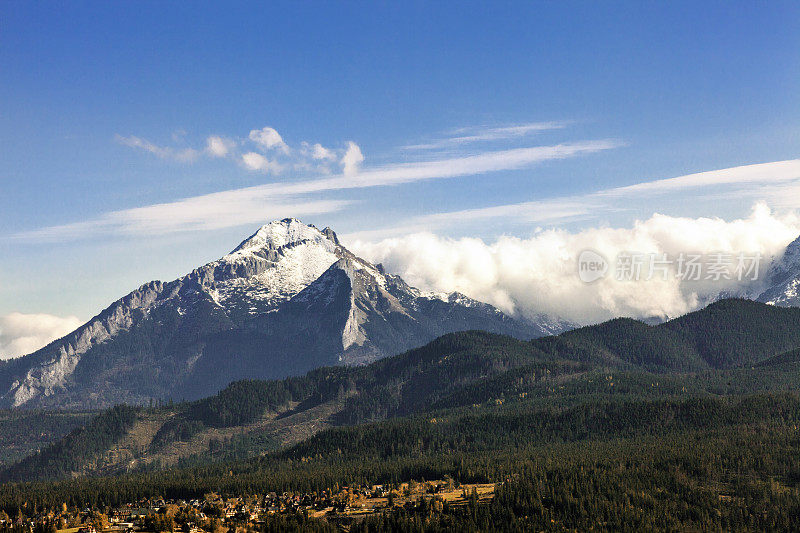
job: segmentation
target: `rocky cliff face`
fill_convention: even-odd
[[[422,344],[444,333],[475,328],[527,338],[559,332],[568,325],[549,316],[533,322],[508,317],[493,307],[458,294],[443,297],[425,294],[346,250],[331,229],[320,230],[292,218],[266,224],[227,255],[171,282],[151,281],[116,302],[74,332],[32,354],[0,365],[0,405],[34,407],[99,407],[121,402],[138,403],[153,398],[188,399],[212,394],[232,380],[246,378],[277,378],[300,373],[322,365],[365,363]]]
[[[781,306],[800,306],[800,237],[788,245],[782,257],[771,265],[765,273],[765,280],[768,288],[757,297],[758,301]]]

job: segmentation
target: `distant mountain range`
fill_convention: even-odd
[[[542,315],[533,320],[508,316],[492,306],[456,293],[445,295],[425,293],[343,248],[332,229],[320,230],[293,218],[266,224],[227,255],[171,282],[151,281],[122,298],[70,334],[29,355],[0,363],[0,407],[95,408],[121,403],[141,404],[153,399],[195,399],[215,393],[233,381],[246,378],[272,379],[301,374],[321,366],[362,364],[408,350],[449,332],[478,329],[525,339],[558,333],[572,326],[564,320]]]

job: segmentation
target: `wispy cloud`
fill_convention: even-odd
[[[474,155],[421,162],[399,164],[364,170],[352,176],[340,176],[324,179],[300,182],[286,186],[286,190],[290,190],[296,193],[304,193],[331,190],[396,185],[430,179],[442,179],[484,174],[497,171],[521,169],[543,161],[564,159],[620,147],[624,144],[616,140],[597,140],[589,141],[495,151],[483,152]]]
[[[469,143],[504,140],[527,135],[533,133],[563,128],[567,126],[569,122],[537,122],[533,123],[498,127],[478,127],[460,128],[452,131],[450,135],[424,143],[407,145],[401,148],[408,150],[431,150],[452,147]]]
[[[331,191],[398,185],[426,180],[445,179],[525,168],[543,161],[564,159],[611,149],[622,145],[618,140],[596,140],[555,145],[486,152],[464,157],[422,162],[398,164],[363,170],[351,175],[343,174],[322,178],[292,182],[272,183],[204,195],[171,202],[107,213],[93,220],[46,228],[16,235],[21,238],[43,240],[84,238],[100,233],[139,234],[143,232],[164,233],[238,226],[288,215],[299,216],[337,211],[349,205],[347,201],[331,200],[310,200],[306,195]]]
[[[772,162],[741,166],[692,174],[604,190],[596,194],[603,196],[620,196],[647,195],[712,186],[752,184],[753,183],[776,183],[800,179],[800,159]]]
[[[260,171],[264,173],[271,173],[275,174],[279,173],[283,170],[283,166],[275,160],[271,160],[259,153],[255,152],[248,152],[241,156],[243,164],[250,170]]]
[[[778,207],[797,207],[800,203],[800,160],[787,160],[728,168],[595,191],[591,193],[431,214],[412,218],[383,229],[378,228],[349,235],[352,239],[366,239],[448,227],[470,221],[497,219],[511,219],[518,222],[539,223],[553,223],[567,220],[593,217],[626,209],[632,199],[639,199],[698,189],[706,189],[709,198],[733,198],[752,201],[768,200],[771,205]],[[698,200],[704,196],[695,193],[692,198]]]
[[[131,136],[125,137],[117,134],[116,139],[119,143],[132,148],[143,150],[164,159],[170,159],[183,162],[193,162],[199,157],[200,152],[192,148],[176,148],[161,146],[155,144],[145,139],[135,136]]]
[[[421,232],[427,232],[462,224],[466,222],[479,223],[483,220],[498,219],[512,219],[518,224],[549,224],[587,218],[596,213],[601,206],[579,198],[561,198],[552,200],[535,201],[422,215],[384,227],[363,230],[340,235],[342,239],[348,242],[372,241]]]
[[[230,194],[238,191],[189,198],[178,201],[110,212],[89,220],[39,229],[15,235],[19,239],[44,242],[79,240],[101,235],[142,236],[194,231],[211,230],[246,225],[261,224],[268,220],[290,217],[304,217],[340,211],[351,203],[343,200],[327,200],[311,201],[299,199],[271,199],[263,197],[249,197],[244,194]]]

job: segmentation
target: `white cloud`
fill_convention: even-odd
[[[0,317],[0,359],[6,359],[32,353],[50,342],[75,330],[82,322],[75,316],[62,317],[46,314],[26,314],[15,312]]]
[[[611,140],[600,140],[505,150],[484,152],[469,156],[450,158],[421,162],[397,164],[379,168],[363,170],[356,175],[299,182],[288,187],[294,192],[302,193],[330,190],[396,185],[431,179],[446,179],[470,175],[479,175],[496,171],[521,169],[543,161],[563,159],[606,150],[618,147],[621,143]]]
[[[207,136],[203,150],[191,148],[179,148],[157,145],[145,139],[135,136],[126,136],[117,135],[116,140],[121,144],[137,149],[143,150],[164,159],[171,159],[184,162],[194,162],[202,153],[212,158],[222,158],[231,155],[237,147],[237,140],[217,135]],[[288,156],[291,151],[278,132],[274,128],[266,127],[259,130],[252,130],[247,137],[263,150],[271,150],[282,156]],[[263,171],[278,172],[284,167],[273,160],[269,162],[263,155],[260,160],[254,156],[255,152],[250,152],[241,158],[248,168]],[[185,131],[179,136],[173,135],[173,140],[179,142],[183,140]]]
[[[349,140],[347,149],[344,155],[341,159],[341,163],[343,168],[343,173],[348,176],[356,174],[359,170],[361,163],[365,160],[359,146],[355,143]]]
[[[485,226],[481,221],[487,219],[508,219],[520,226],[530,226],[530,224],[545,223],[550,224],[588,218],[596,215],[600,207],[579,199],[555,199],[549,200],[537,201],[483,208],[470,209],[452,212],[437,213],[415,217],[404,222],[400,222],[381,228],[368,229],[346,234],[342,237],[356,241],[374,241],[393,236],[430,231],[434,229],[456,226],[462,227],[472,224],[478,228]]]
[[[320,200],[314,201],[291,198],[273,199],[236,194],[218,193],[214,195],[194,197],[179,201],[111,212],[91,220],[40,229],[16,237],[48,242],[85,239],[97,235],[125,235],[129,236],[158,235],[183,232],[213,230],[255,224],[262,224],[266,221],[291,217],[303,217],[338,212],[351,204],[345,200]]]
[[[383,229],[379,228],[351,235],[355,238],[366,239],[445,227],[483,220],[510,220],[516,223],[552,223],[560,221],[584,218],[597,218],[600,214],[618,212],[629,208],[633,199],[639,201],[647,197],[657,197],[669,193],[676,194],[677,201],[684,205],[688,202],[706,199],[731,199],[755,201],[763,201],[774,207],[795,208],[800,202],[800,160],[788,160],[728,168],[602,190],[586,194],[424,215]],[[679,195],[683,190],[706,188],[705,194],[695,193],[689,198]]]
[[[159,146],[145,139],[135,136],[124,137],[117,134],[116,140],[121,144],[134,148],[144,150],[157,156],[163,159],[171,159],[183,162],[193,162],[200,155],[198,151],[191,148],[179,149]]]
[[[282,165],[273,160],[271,161],[261,154],[254,152],[249,152],[242,155],[242,161],[248,169],[259,171],[266,173],[279,173],[282,169]]]
[[[455,130],[453,134],[462,134],[435,140],[431,142],[404,146],[403,148],[409,150],[420,150],[437,149],[470,143],[502,140],[524,136],[532,133],[564,128],[569,123],[565,122],[537,122],[512,126],[494,127],[480,127],[462,128]]]
[[[474,166],[476,174],[497,170],[520,168],[539,160],[576,156],[580,152],[588,153],[621,146],[620,142],[611,140],[593,141],[495,151],[485,151],[462,156],[422,162],[390,165],[362,172],[361,167],[365,157],[356,142],[349,141],[344,150],[334,150],[317,143],[313,144],[303,141],[298,150],[292,150],[274,128],[265,127],[249,131],[248,139],[259,147],[259,151],[236,153],[237,145],[247,140],[226,138],[218,135],[208,136],[202,149],[161,146],[136,136],[116,136],[119,143],[154,154],[161,158],[192,162],[203,154],[212,158],[228,157],[243,164],[246,169],[276,174],[289,169],[326,175],[334,173],[337,158],[344,178],[358,175],[360,179],[341,184],[329,183],[322,186],[331,189],[405,183],[428,178],[414,176],[420,173],[442,174],[434,177],[447,177],[474,173],[469,169],[460,168],[465,165]],[[470,130],[456,130],[462,132],[473,131],[472,135],[453,137],[446,142],[459,144],[481,140],[501,139],[524,135],[529,132],[562,127],[565,123],[549,122]],[[322,184],[325,180],[299,182],[298,188]],[[453,169],[441,168],[452,163]],[[490,165],[483,169],[478,168],[485,164]],[[399,173],[408,174],[403,178]]]
[[[728,221],[717,218],[681,218],[656,214],[627,228],[592,228],[572,233],[560,230],[542,231],[527,239],[502,237],[491,243],[472,238],[450,239],[427,233],[419,233],[373,243],[344,239],[354,252],[376,262],[382,262],[390,272],[396,272],[413,285],[436,292],[457,290],[477,299],[489,302],[508,312],[518,312],[529,315],[544,312],[556,314],[578,322],[589,323],[617,316],[676,316],[697,308],[705,296],[739,288],[740,282],[681,282],[674,277],[664,281],[660,276],[636,282],[616,281],[614,274],[592,284],[582,283],[577,274],[577,257],[582,250],[591,249],[599,252],[612,262],[619,252],[666,253],[673,257],[680,253],[761,253],[767,258],[779,252],[800,233],[800,217],[793,213],[778,217],[763,205],[757,205],[748,218]]]
[[[273,128],[269,127],[265,127],[260,130],[251,130],[249,134],[249,139],[265,149],[270,150],[274,149],[283,152],[284,154],[288,154],[290,150],[287,144],[283,140],[279,133]]]
[[[332,161],[336,159],[336,155],[334,151],[327,148],[316,142],[311,148],[312,158],[316,160],[321,160]]]
[[[453,212],[437,213],[420,217],[415,221],[427,227],[445,225],[449,223],[456,223],[460,221],[497,218],[513,218],[519,222],[549,222],[592,214],[601,206],[597,203],[585,198],[557,198],[557,199],[527,202],[490,207],[470,209]]]
[[[225,157],[232,151],[236,144],[232,140],[217,136],[209,136],[206,141],[206,152],[212,157]]]
[[[761,182],[769,182],[776,183],[800,179],[800,159],[789,160],[742,166],[691,174],[605,190],[597,194],[604,196],[630,196],[634,195],[663,193],[672,191],[723,185],[740,185]]]
[[[341,175],[302,181],[273,183],[225,191],[164,203],[107,213],[91,220],[36,230],[17,234],[17,238],[45,241],[88,238],[97,234],[117,233],[138,234],[144,231],[158,233],[230,227],[266,220],[276,216],[297,216],[333,212],[350,204],[345,201],[310,201],[305,195],[330,191],[385,186],[392,186],[432,179],[450,179],[463,176],[484,174],[496,171],[526,168],[542,161],[562,159],[603,151],[620,146],[617,141],[601,140],[480,153],[476,155],[423,162],[391,165],[380,168],[363,170],[355,175]],[[263,169],[263,160],[252,156],[242,162],[252,169]]]

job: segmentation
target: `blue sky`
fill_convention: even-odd
[[[149,279],[170,279],[229,250],[263,222],[290,214],[369,243],[424,230],[446,237],[477,237],[489,243],[504,234],[526,238],[542,227],[577,231],[606,226],[627,227],[656,213],[687,217],[747,217],[754,203],[762,200],[777,212],[795,209],[797,167],[757,167],[756,175],[732,184],[725,172],[698,189],[692,177],[653,194],[594,194],[626,186],[709,171],[798,159],[800,145],[800,5],[795,2],[631,2],[612,5],[595,2],[419,3],[350,2],[220,3],[109,2],[39,3],[6,2],[0,5],[0,184],[0,315],[16,312],[87,318],[115,299]],[[344,175],[342,160],[350,147],[351,164]],[[231,197],[194,197],[235,190]],[[147,206],[182,201],[159,210]]]

